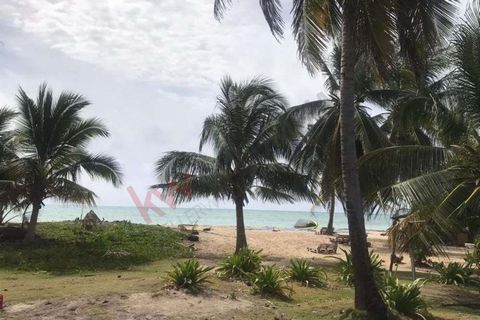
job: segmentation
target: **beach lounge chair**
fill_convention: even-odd
[[[350,235],[340,234],[335,237],[336,238],[332,238],[329,240],[333,243],[342,244],[350,244]]]
[[[327,235],[327,229],[328,231],[327,227],[323,227],[318,231],[316,231],[316,235]]]

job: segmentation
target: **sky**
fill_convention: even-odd
[[[85,110],[84,115],[102,118],[109,129],[112,137],[92,142],[90,150],[115,156],[121,164],[124,174],[124,185],[117,189],[103,182],[82,179],[82,183],[96,192],[98,205],[135,205],[126,189],[130,187],[143,202],[148,186],[155,183],[154,162],[169,150],[197,151],[203,118],[215,112],[215,100],[221,78],[227,74],[237,81],[246,80],[258,75],[264,75],[274,80],[276,88],[287,97],[291,105],[313,100],[324,94],[322,76],[311,77],[298,60],[295,43],[288,31],[284,40],[278,43],[270,33],[256,1],[236,1],[221,24],[213,18],[213,0],[1,0],[0,6],[0,105],[16,106],[15,94],[21,85],[30,96],[35,96],[39,85],[46,81],[56,93],[65,90],[81,93],[93,104]],[[248,208],[294,210],[309,210],[311,205],[303,202],[279,205],[252,201]],[[234,207],[229,203],[217,203],[222,208]],[[289,11],[289,0],[284,12]],[[167,205],[157,200],[160,206]]]
[[[126,189],[131,186],[142,202],[149,186],[155,183],[154,162],[165,152],[172,150],[198,151],[198,144],[203,118],[215,112],[215,100],[221,78],[227,74],[237,81],[247,80],[260,74],[273,79],[276,88],[288,98],[291,105],[315,99],[323,89],[321,76],[311,77],[297,59],[296,46],[289,33],[280,44],[270,33],[256,1],[242,1],[236,2],[221,24],[213,18],[213,0],[110,0],[106,1],[86,0],[1,0],[0,8],[0,105],[16,106],[15,94],[21,85],[29,95],[35,96],[38,86],[46,81],[56,93],[65,90],[81,93],[93,104],[84,111],[84,115],[102,118],[112,134],[110,138],[97,140],[90,145],[90,150],[115,156],[121,164],[124,174],[124,185],[117,189],[103,182],[82,179],[82,183],[97,192],[99,205],[135,205]],[[310,210],[310,204],[304,203],[275,205],[253,200],[248,207],[255,208]],[[234,207],[228,203],[218,203],[219,207]]]

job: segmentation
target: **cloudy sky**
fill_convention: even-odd
[[[311,78],[297,59],[295,44],[289,36],[280,44],[269,33],[256,1],[238,1],[221,24],[213,18],[213,0],[135,0],[90,0],[1,0],[0,5],[0,61],[0,104],[15,106],[15,94],[20,84],[33,97],[39,84],[45,81],[57,92],[61,90],[72,90],[83,94],[93,103],[84,114],[102,118],[111,130],[111,139],[93,142],[92,149],[114,155],[121,163],[125,173],[124,186],[118,189],[99,182],[83,181],[86,185],[95,190],[99,196],[98,205],[134,205],[125,188],[132,186],[142,200],[148,186],[154,183],[153,164],[158,157],[168,150],[183,150],[196,151],[203,119],[214,111],[219,80],[228,73],[236,80],[244,80],[256,75],[266,75],[274,80],[278,89],[294,104],[313,99],[322,91],[322,78]],[[281,205],[296,210],[309,209],[309,204]],[[254,202],[251,208],[279,208],[279,206]]]
[[[121,162],[125,175],[124,185],[118,189],[99,182],[83,181],[86,185],[95,190],[99,196],[98,205],[134,205],[126,188],[132,186],[142,200],[148,186],[154,183],[153,164],[164,152],[171,150],[196,151],[203,119],[214,111],[219,80],[228,73],[236,80],[244,80],[256,75],[264,75],[272,78],[281,92],[294,104],[314,99],[323,92],[322,77],[311,78],[297,59],[295,44],[289,35],[281,44],[272,37],[258,7],[258,1],[237,1],[220,25],[213,17],[213,0],[102,0],[1,0],[0,5],[0,105],[15,105],[15,94],[20,84],[33,97],[39,84],[46,81],[55,91],[70,90],[82,93],[93,103],[84,114],[102,118],[111,130],[111,139],[93,142],[92,150],[113,155]],[[252,202],[250,208],[274,208],[306,210],[311,206],[306,203],[281,206]]]

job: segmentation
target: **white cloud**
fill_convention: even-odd
[[[11,103],[17,86],[21,83],[33,96],[39,83],[47,80],[56,91],[67,89],[81,92],[94,104],[86,113],[103,118],[111,130],[111,138],[94,144],[92,149],[112,154],[120,160],[125,172],[125,186],[133,185],[136,189],[143,190],[154,181],[153,164],[160,154],[169,150],[196,150],[203,118],[213,112],[219,79],[228,73],[235,79],[242,80],[261,73],[272,78],[293,104],[315,98],[322,89],[322,79],[312,79],[297,60],[295,43],[289,37],[279,45],[272,37],[263,19],[257,2],[241,1],[236,3],[220,25],[213,17],[213,0],[135,0],[110,0],[106,1],[88,0],[1,0],[0,5],[1,39],[5,44],[0,51],[0,86],[7,99],[0,95],[0,104]],[[99,194],[103,204],[131,204],[125,189],[115,190],[106,184],[85,182]],[[266,207],[260,203],[252,203],[252,207]],[[301,208],[310,209],[305,203]]]

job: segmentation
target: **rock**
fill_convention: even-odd
[[[193,235],[199,235],[199,231],[197,230],[192,230],[191,233]]]
[[[307,219],[298,219],[294,226],[294,228],[306,228],[313,227],[317,226],[317,223],[315,221]]]

